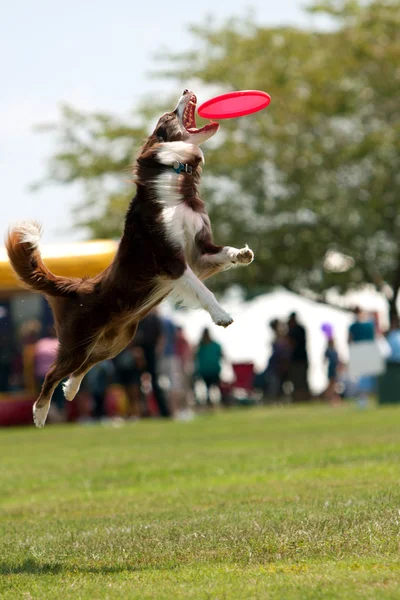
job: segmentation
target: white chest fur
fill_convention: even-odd
[[[186,256],[189,257],[197,234],[204,226],[202,215],[194,211],[185,203],[183,198],[179,191],[179,177],[172,169],[171,172],[161,174],[155,183],[158,200],[163,204],[162,217],[167,237],[171,242],[179,246],[183,249]]]

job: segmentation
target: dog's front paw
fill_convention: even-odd
[[[254,253],[247,245],[239,251],[236,258],[237,262],[243,264],[250,264],[254,259]]]
[[[215,311],[211,316],[213,320],[216,325],[221,326],[225,328],[229,326],[229,325],[233,323],[233,319],[224,309],[220,308],[218,309],[220,310]]]
[[[254,259],[254,254],[252,250],[246,245],[245,247],[239,250],[235,248],[227,248],[227,254],[229,259],[232,265],[243,265],[250,264]]]
[[[225,328],[232,324],[233,323],[233,319],[228,313],[227,316],[220,319],[214,322],[219,326],[221,326]]]

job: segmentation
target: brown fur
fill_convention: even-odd
[[[169,113],[161,118],[154,133],[150,136],[136,162],[136,178],[137,192],[127,211],[123,233],[116,255],[110,266],[93,278],[73,279],[56,276],[48,270],[41,258],[39,250],[30,243],[22,241],[21,230],[17,228],[10,231],[5,245],[12,267],[27,287],[45,295],[52,309],[59,343],[58,353],[54,364],[48,372],[38,399],[35,405],[36,409],[48,409],[55,386],[67,376],[80,377],[99,361],[114,357],[125,348],[135,334],[138,322],[171,291],[174,281],[184,274],[187,259],[182,250],[167,239],[162,220],[162,206],[156,197],[153,181],[162,172],[169,168],[157,162],[161,130],[163,141],[176,141],[179,137],[175,113]],[[193,244],[194,254],[190,259],[194,272],[202,279],[221,270],[223,265],[210,263],[210,257],[219,253],[223,247],[213,244],[211,229],[205,206],[198,193],[201,170],[200,166],[201,154],[194,152],[190,163],[193,168],[193,175],[183,173],[179,176],[181,192],[188,207],[204,215],[204,227]]]

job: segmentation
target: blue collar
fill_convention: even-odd
[[[172,166],[173,170],[178,174],[179,174],[183,171],[188,174],[193,174],[193,170],[192,166],[188,164],[184,164],[178,161],[175,161]]]

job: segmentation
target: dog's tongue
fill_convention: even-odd
[[[188,132],[193,134],[196,133],[200,133],[206,130],[208,130],[219,127],[219,124],[215,122],[211,121],[209,123],[204,126],[200,128],[193,127],[187,128],[187,130]]]

